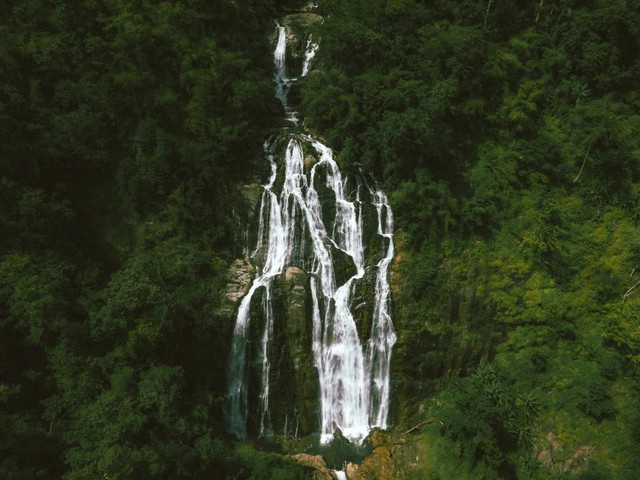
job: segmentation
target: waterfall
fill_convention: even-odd
[[[372,387],[370,398],[370,407],[372,426],[385,428],[388,414],[389,398],[389,383],[392,348],[396,341],[396,337],[391,318],[389,314],[390,288],[388,280],[389,267],[394,255],[393,232],[393,215],[385,194],[376,190],[374,203],[376,207],[378,220],[378,234],[389,240],[387,250],[383,259],[377,265],[378,270],[376,280],[375,291],[374,322],[372,332],[367,347],[367,355]]]
[[[342,175],[331,149],[307,133],[285,131],[264,143],[265,159],[269,162],[271,174],[267,183],[263,185],[255,248],[250,254],[254,264],[262,265],[239,306],[233,335],[228,374],[229,430],[241,440],[245,440],[249,403],[249,369],[258,369],[259,435],[269,435],[273,430],[269,408],[271,362],[274,325],[278,320],[274,314],[274,282],[290,267],[303,265],[310,276],[309,285],[312,332],[310,345],[319,380],[321,442],[329,442],[339,428],[344,437],[358,445],[373,427],[387,428],[390,367],[392,350],[396,337],[390,315],[389,267],[394,255],[392,212],[384,192],[370,188],[363,180],[357,180],[353,189]],[[298,125],[298,112],[289,105],[287,94],[295,78],[288,77],[286,61],[287,39],[285,27],[277,25],[278,38],[274,54],[276,96],[282,104],[286,119]],[[373,312],[368,340],[363,344],[351,309],[355,287],[366,278],[375,278]],[[363,210],[365,203],[377,215],[376,239],[366,239],[382,245],[376,264],[365,247]],[[252,301],[257,292],[261,293],[260,335],[256,353],[257,362],[248,358]],[[304,56],[301,77],[307,75],[318,46],[309,35]],[[336,256],[349,264],[350,278],[338,278],[336,267]],[[305,152],[315,152],[313,166],[305,165]],[[328,216],[322,209],[330,197],[334,204]],[[283,155],[275,154],[285,144]]]

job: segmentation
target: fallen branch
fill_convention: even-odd
[[[493,0],[489,0],[487,6],[486,14],[485,15],[484,22],[483,26],[486,27],[489,13],[491,4],[493,3]]]
[[[53,418],[52,418],[50,423],[48,432],[46,436],[48,438],[51,436],[54,422],[56,418],[56,414],[54,414]]]
[[[408,435],[418,430],[424,426],[430,424],[434,422],[434,418],[430,418],[430,419],[425,420],[410,428],[410,429],[400,435],[404,436]]]
[[[541,11],[543,6],[544,0],[541,0],[536,14],[535,21],[536,25],[538,23],[540,14]]]
[[[640,281],[638,281],[630,287],[628,289],[624,294],[622,299],[623,303],[635,290],[639,285],[640,287]]]
[[[590,151],[591,145],[588,148],[582,163],[582,165],[578,174],[573,181],[573,183],[576,183],[580,176],[582,172],[586,162],[588,156]]]

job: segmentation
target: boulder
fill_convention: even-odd
[[[310,478],[314,480],[334,480],[334,477],[326,465],[322,457],[318,455],[312,455],[304,453],[300,453],[291,457],[297,461],[297,462],[312,469],[313,474]]]
[[[359,467],[359,465],[351,462],[348,462],[345,469],[346,476],[348,480],[354,480],[356,479],[357,471]]]
[[[304,158],[304,162],[305,172],[309,172],[314,165],[318,162],[318,158],[317,157],[310,153],[306,153]]]
[[[290,267],[286,269],[284,274],[285,278],[285,283],[290,285],[293,288],[301,286],[304,287],[308,278],[308,274],[301,269],[297,267]]]

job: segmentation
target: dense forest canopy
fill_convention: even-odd
[[[394,318],[399,337],[394,356],[392,398],[395,424],[402,428],[434,419],[417,433],[429,443],[429,461],[415,467],[411,478],[496,478],[633,479],[640,469],[640,271],[640,3],[621,0],[463,0],[321,0],[316,11],[325,18],[313,30],[320,44],[313,71],[301,83],[300,102],[306,126],[324,138],[346,170],[360,170],[383,184],[395,209],[398,253],[394,266]],[[94,1],[54,0],[5,0],[0,17],[0,478],[303,478],[306,472],[287,458],[232,442],[224,427],[225,374],[233,316],[222,305],[229,264],[241,254],[248,206],[241,185],[264,181],[263,140],[281,124],[281,107],[273,95],[272,21],[304,4],[272,0]]]

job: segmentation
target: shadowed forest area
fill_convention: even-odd
[[[405,479],[635,479],[640,468],[640,118],[640,3],[620,0],[460,0],[321,0],[315,11],[325,19],[312,27],[320,45],[313,68],[297,91],[305,125],[333,149],[343,170],[359,170],[379,181],[389,196],[395,215],[397,253],[392,272],[393,317],[398,337],[392,364],[391,421],[398,433],[420,424],[411,437],[428,446],[425,461],[405,468]],[[241,186],[265,181],[262,141],[282,123],[281,104],[273,97],[273,20],[303,4],[270,0],[186,0],[174,2],[125,0],[5,0],[0,13],[0,477],[6,479],[64,478],[173,479],[300,479],[311,473],[287,457],[233,441],[225,427],[226,370],[235,315],[224,305],[229,265],[242,254],[250,206]]]
[[[239,186],[261,176],[263,140],[279,117],[278,103],[273,97],[271,48],[266,37],[281,6],[271,1],[187,1],[183,2],[8,0],[0,10],[0,306],[0,476],[4,479],[57,478],[215,478],[249,470],[276,477],[281,459],[224,443],[223,403],[232,319],[218,312],[228,263],[242,252],[238,233],[245,224]]]

